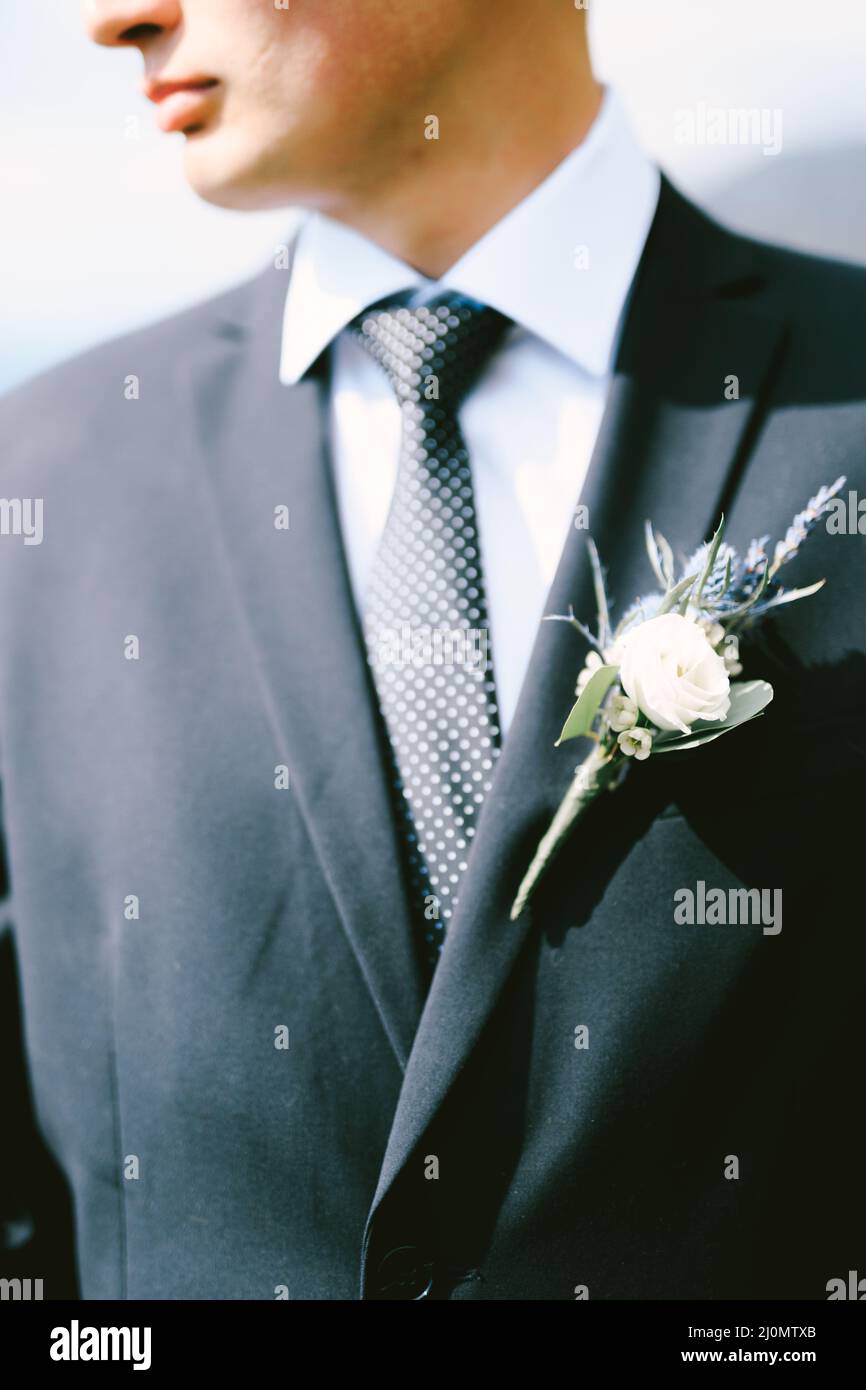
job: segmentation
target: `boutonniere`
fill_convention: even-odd
[[[671,546],[649,521],[645,527],[648,556],[660,588],[636,601],[612,629],[603,571],[595,545],[588,541],[597,604],[597,626],[594,634],[573,615],[548,615],[548,620],[570,623],[592,646],[577,680],[576,699],[556,744],[583,737],[595,744],[579,767],[520,885],[510,915],[513,921],[523,912],[542,875],[576,821],[602,791],[618,789],[631,766],[658,755],[697,748],[760,716],[773,698],[772,686],[762,679],[731,680],[742,672],[738,642],[745,631],[776,607],[816,594],[825,580],[797,589],[785,589],[777,577],[782,566],[793,558],[846,479],[841,476],[831,487],[821,487],[768,556],[769,535],[752,541],[742,558],[724,539],[724,517],[713,536],[685,562],[677,579]]]

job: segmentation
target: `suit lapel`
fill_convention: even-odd
[[[194,449],[201,462],[215,521],[218,551],[236,598],[234,617],[247,647],[243,669],[260,687],[273,730],[272,764],[285,763],[320,865],[397,1058],[405,1065],[423,1002],[376,715],[342,547],[325,442],[325,384],[313,376],[290,388],[277,380],[284,278],[271,270],[257,280],[238,312],[222,315],[189,377],[199,431]],[[275,507],[289,507],[289,530],[275,529]]]
[[[733,490],[759,414],[756,408],[781,341],[781,324],[752,305],[760,287],[741,244],[720,234],[664,182],[660,204],[639,271],[600,432],[581,499],[588,506],[588,531],[598,544],[618,611],[654,584],[644,548],[643,523],[650,517],[678,551],[693,549],[711,530]],[[484,809],[461,893],[413,1047],[370,1220],[479,1039],[532,925],[532,907],[514,924],[507,917],[519,882],[586,745],[553,746],[574,697],[575,678],[588,648],[568,624],[541,623],[524,686]],[[570,532],[544,612],[574,613],[594,626],[595,606],[584,531]],[[725,378],[739,376],[739,399],[725,399]]]

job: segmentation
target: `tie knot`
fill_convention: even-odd
[[[447,399],[455,409],[480,374],[511,322],[506,316],[465,296],[449,292],[416,307],[408,307],[403,300],[374,306],[362,312],[350,325],[351,331],[386,373],[401,403],[413,403],[425,398]]]

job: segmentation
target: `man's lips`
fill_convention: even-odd
[[[158,106],[157,123],[160,129],[167,132],[184,130],[193,125],[201,124],[210,94],[218,84],[215,78],[191,78],[175,80],[160,80],[149,78],[142,83],[142,89],[146,97]]]

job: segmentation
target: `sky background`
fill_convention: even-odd
[[[97,49],[81,33],[76,0],[4,0],[0,76],[0,142],[4,182],[0,204],[0,391],[80,348],[170,312],[253,273],[289,235],[295,213],[240,214],[207,207],[188,190],[181,175],[180,138],[156,131],[152,107],[134,89],[142,67],[139,54]],[[786,244],[866,262],[866,4],[859,0],[625,0],[590,0],[594,61],[599,75],[618,89],[642,143],[682,189],[728,224]],[[677,140],[678,112],[698,112],[706,106],[781,112],[782,152],[768,157],[759,145],[686,145]],[[528,59],[526,82],[543,81]]]

